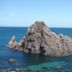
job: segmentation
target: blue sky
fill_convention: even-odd
[[[72,0],[0,0],[0,26],[11,26],[20,27],[29,26],[35,22],[33,21],[43,21],[50,27],[72,27]]]

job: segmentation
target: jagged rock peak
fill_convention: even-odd
[[[13,35],[7,46],[10,48],[14,48],[15,47],[17,43],[15,35],[14,37]]]
[[[36,21],[35,24],[41,27],[46,26],[46,24],[42,21]]]
[[[42,30],[45,30],[50,31],[50,28],[42,21],[36,21],[35,23],[28,28],[28,32],[32,32],[40,30],[38,31]]]

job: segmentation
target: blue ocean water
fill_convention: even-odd
[[[13,68],[11,69],[19,68],[23,68],[24,69],[25,68],[35,70],[43,70],[40,72],[44,71],[42,72],[72,72],[72,56],[65,57],[59,58],[51,58],[46,56],[34,55],[29,55],[19,51],[17,51],[7,48],[7,46],[6,46],[9,41],[14,34],[16,36],[16,40],[18,41],[26,34],[27,30],[27,28],[19,27],[0,27],[0,70],[3,69]],[[65,35],[67,35],[71,37],[72,37],[72,28],[51,28],[51,30],[57,33],[57,34],[62,33]],[[16,63],[10,63],[7,61],[11,58],[15,58],[16,59]],[[53,70],[52,69],[53,67],[53,69],[57,67],[57,66],[61,66],[64,67],[60,70],[55,70],[57,69]],[[42,69],[44,67],[50,67],[52,71],[47,71]]]

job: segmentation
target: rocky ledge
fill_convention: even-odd
[[[50,28],[47,27],[44,22],[40,21],[42,22],[39,21],[36,21],[34,24],[29,27],[27,32],[25,36],[18,42],[16,41],[15,36],[12,37],[7,46],[9,47],[7,48],[10,48],[22,51],[26,53],[38,54],[47,55],[52,57],[59,56],[57,57],[62,56],[67,56],[72,54],[72,38],[71,38],[67,36],[65,36],[61,34],[56,34],[56,33],[51,31]]]

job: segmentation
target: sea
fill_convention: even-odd
[[[25,52],[18,51],[11,49],[7,48],[7,45],[12,36],[14,35],[16,36],[16,40],[19,41],[25,34],[26,36],[27,30],[29,28],[25,27],[0,27],[0,72],[2,72],[3,69],[10,69],[15,70],[16,68],[20,69],[24,69],[29,71],[30,70],[40,72],[72,72],[72,54],[71,56],[63,57],[51,57],[39,55],[30,54],[32,55],[28,54],[23,53]],[[50,29],[58,34],[61,33],[64,35],[66,35],[72,37],[72,28],[52,28]],[[10,64],[9,59],[13,59],[12,58],[16,59],[16,62],[15,63],[11,63]]]

